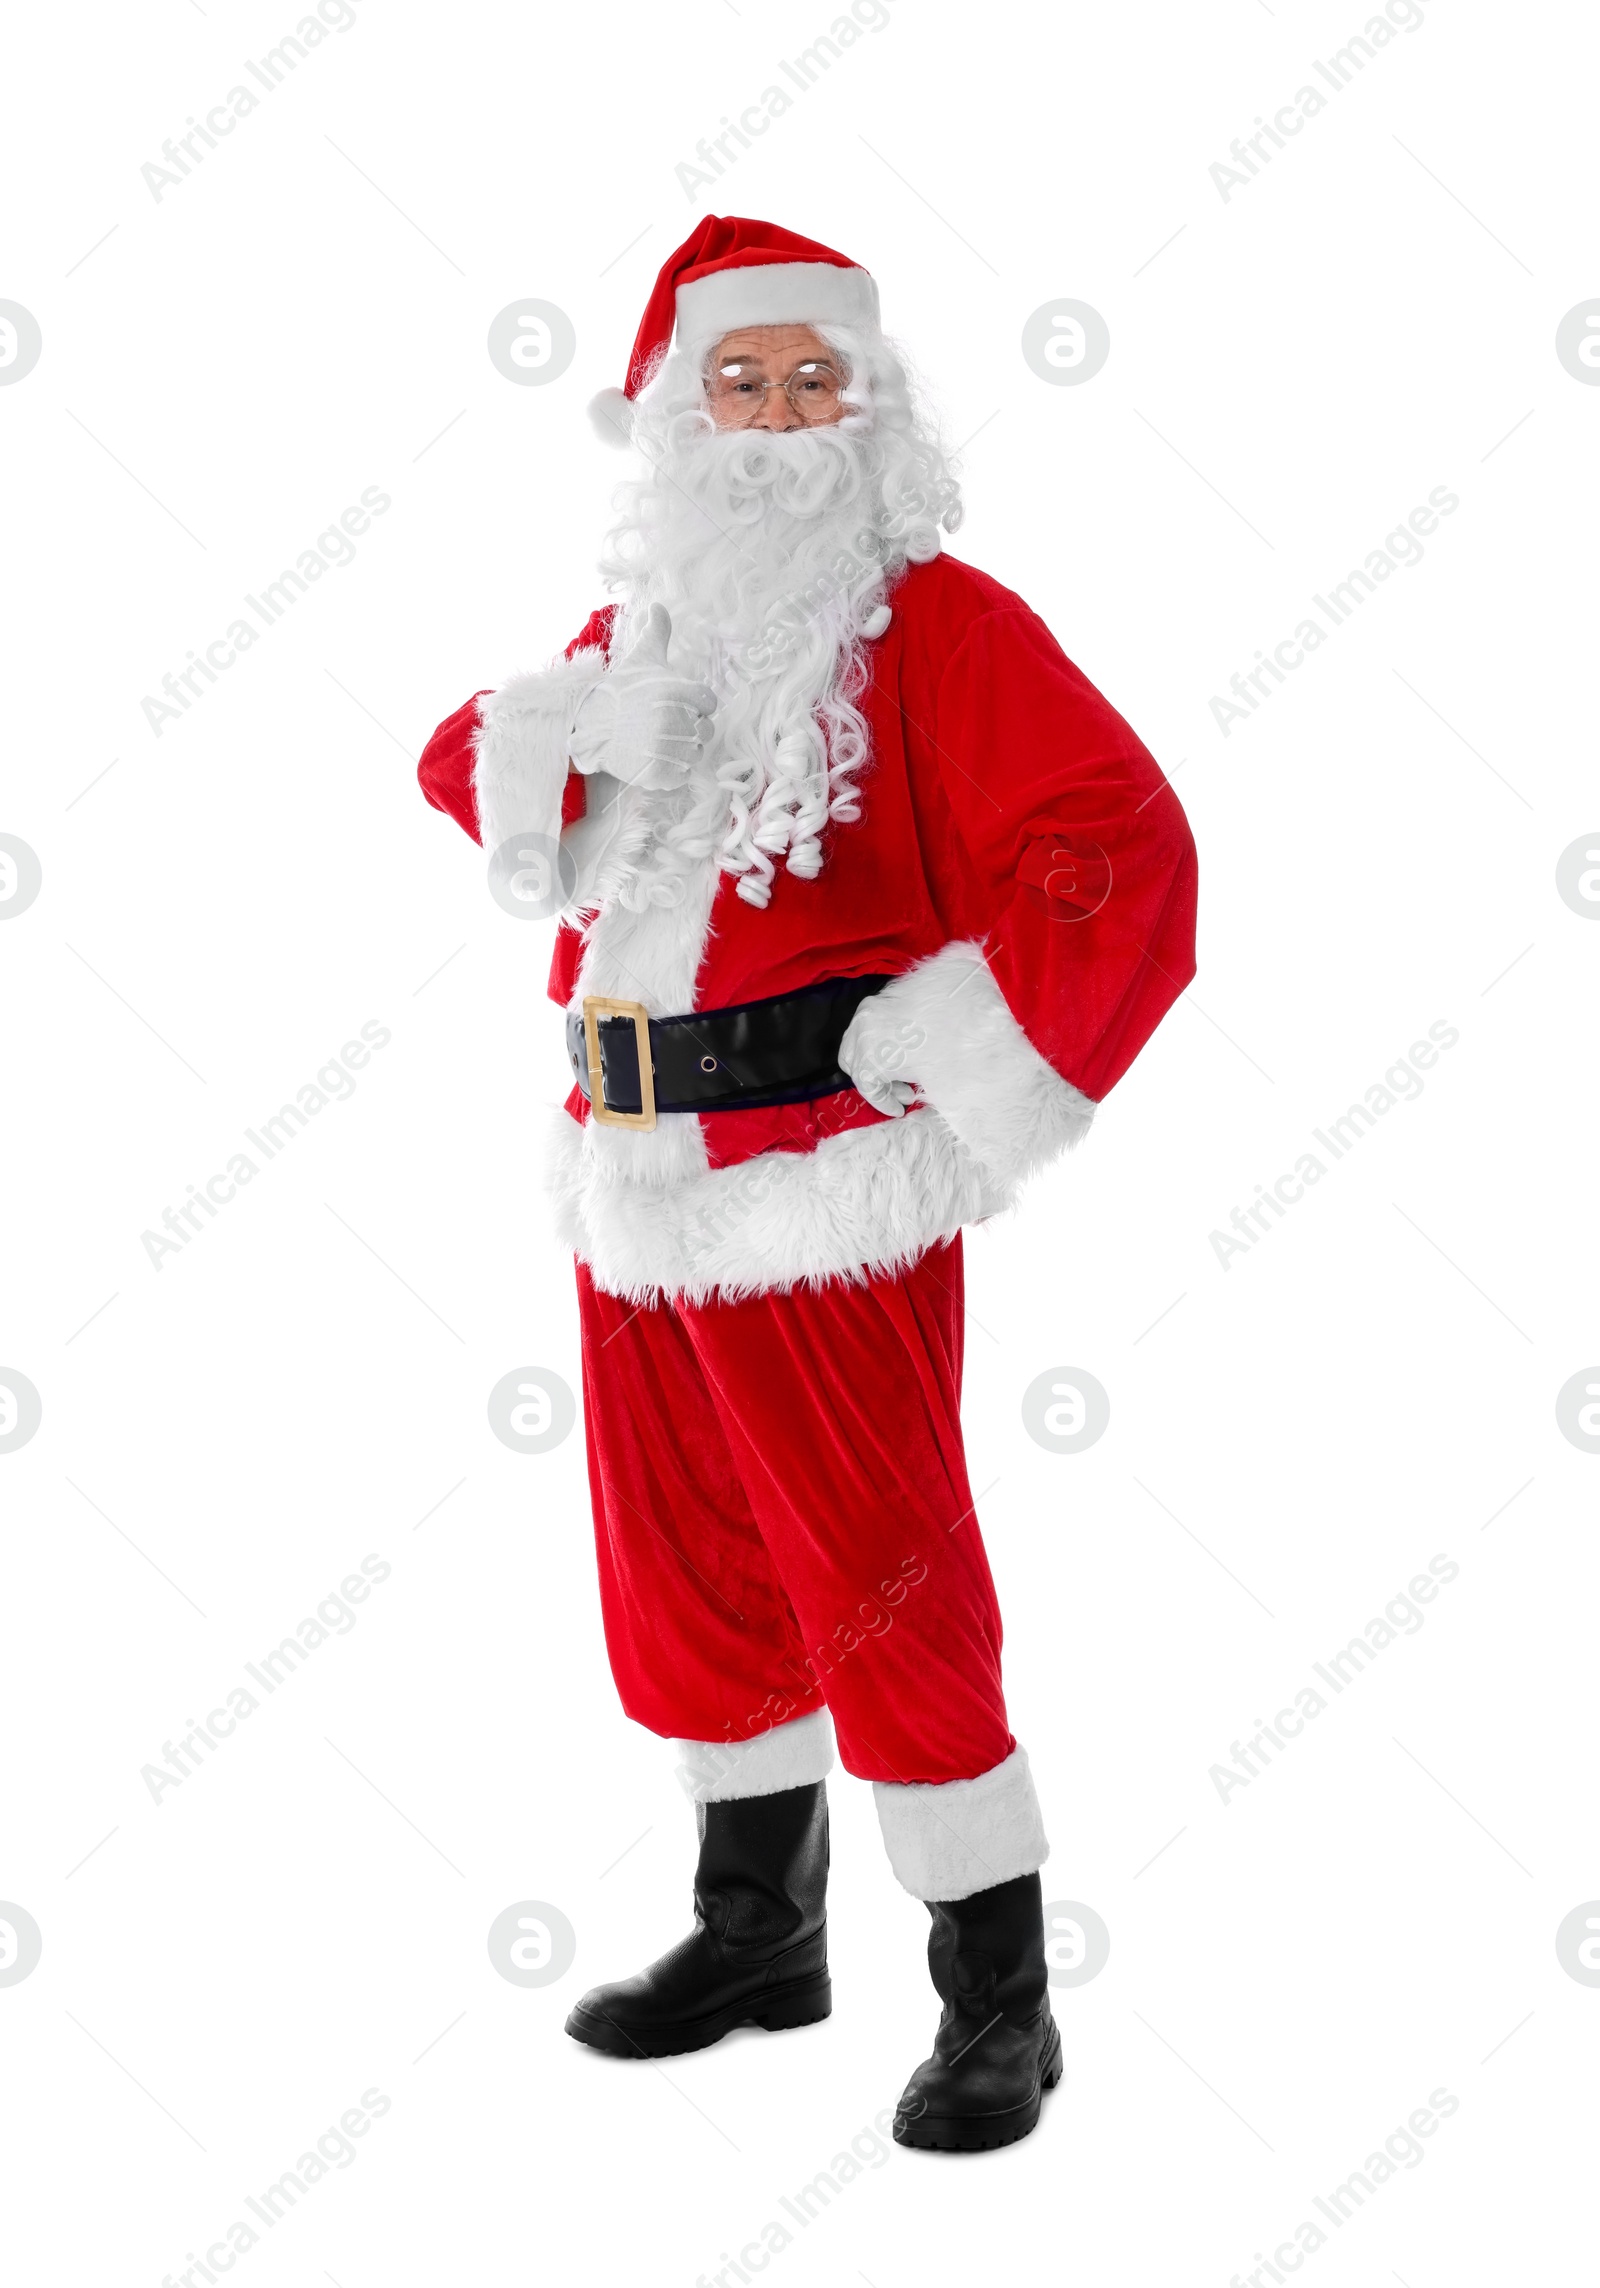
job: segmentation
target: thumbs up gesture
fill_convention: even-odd
[[[630,650],[591,687],[579,709],[573,734],[572,757],[580,772],[604,771],[627,785],[661,790],[682,784],[709,736],[717,698],[706,684],[677,677],[667,665],[672,625],[666,608],[658,603],[652,607],[646,628]]]

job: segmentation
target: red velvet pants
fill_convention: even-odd
[[[959,1416],[963,1322],[963,1264],[959,1239],[929,1251],[903,1276],[715,1303],[636,1306],[599,1291],[578,1265],[586,1428],[604,1622],[612,1670],[626,1713],[662,1736],[712,1742],[744,1740],[828,1705],[845,1768],[863,1779],[935,1783],[987,1773],[1012,1751],[1001,1685],[1001,1617],[969,1490]]]

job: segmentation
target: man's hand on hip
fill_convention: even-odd
[[[868,1103],[888,1117],[897,1118],[918,1099],[917,1084],[906,1075],[926,1037],[918,1023],[899,1017],[875,995],[862,1002],[845,1033],[839,1051],[839,1064]]]

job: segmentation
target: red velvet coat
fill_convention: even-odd
[[[892,624],[868,649],[872,680],[861,705],[872,735],[859,822],[829,828],[821,876],[807,882],[778,869],[767,909],[750,907],[723,876],[701,955],[693,1006],[709,1010],[792,990],[823,978],[908,970],[957,940],[979,945],[1013,1019],[1056,1074],[1096,1102],[1116,1083],[1193,974],[1197,860],[1178,798],[1134,732],[1062,652],[1045,624],[1010,590],[951,556],[908,569],[891,593]],[[712,1115],[703,1121],[709,1165],[726,1168],[766,1151],[804,1152],[837,1133],[881,1118],[851,1090],[815,1104]],[[477,837],[473,740],[480,712],[475,698],[438,727],[418,772],[426,798]],[[549,992],[563,1007],[572,999],[583,941],[565,924],[558,933]],[[596,613],[567,652],[606,644],[611,609]],[[561,805],[564,820],[582,816],[584,781],[572,772]],[[581,1121],[587,1109],[575,1090],[568,1109]]]

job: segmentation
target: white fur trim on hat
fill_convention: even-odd
[[[711,1742],[677,1739],[679,1781],[692,1801],[699,1803],[739,1800],[783,1791],[823,1780],[834,1765],[834,1731],[827,1709],[821,1708],[742,1741]]]
[[[719,336],[737,327],[770,324],[832,324],[849,327],[878,327],[879,303],[876,283],[867,271],[825,263],[786,262],[725,268],[678,286],[676,293],[676,324],[680,342]]]
[[[926,1902],[955,1901],[1037,1870],[1050,1854],[1025,1750],[1018,1745],[1002,1763],[976,1778],[925,1784],[873,1783],[880,1825],[894,1876],[911,1895]]]

